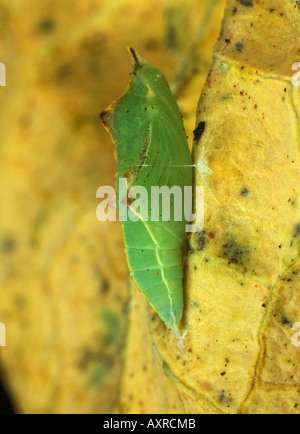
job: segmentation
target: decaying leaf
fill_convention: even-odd
[[[118,395],[124,358],[123,347],[127,326],[128,278],[120,223],[99,223],[96,218],[96,191],[100,185],[113,185],[116,168],[110,140],[100,127],[97,119],[99,111],[121,92],[127,83],[130,64],[125,48],[130,44],[164,71],[170,82],[175,78],[199,31],[211,0],[189,0],[189,9],[183,0],[147,0],[140,2],[132,0],[99,0],[73,1],[71,10],[69,0],[38,1],[2,0],[0,7],[0,62],[6,63],[6,87],[0,87],[0,182],[1,217],[0,222],[0,321],[6,324],[6,347],[0,347],[1,378],[13,402],[15,410],[22,413],[82,413],[113,412]],[[212,47],[218,34],[225,0],[220,0],[208,22],[199,49],[201,68],[192,71],[193,80],[180,87],[180,107],[185,120],[191,143],[198,92],[189,93],[189,86],[197,80],[202,88],[210,64]]]
[[[145,403],[144,385],[151,381],[151,387],[157,390],[156,395],[174,397],[178,393],[177,401],[189,412],[214,413],[299,413],[300,403],[299,365],[300,361],[300,347],[295,345],[293,324],[300,321],[299,285],[300,281],[300,154],[299,139],[300,87],[292,85],[292,65],[299,60],[299,37],[300,15],[298,3],[291,0],[254,1],[228,0],[222,31],[214,52],[213,62],[198,105],[195,140],[193,154],[195,164],[202,168],[204,176],[195,175],[197,185],[205,185],[205,226],[202,234],[195,234],[190,237],[185,279],[185,312],[181,327],[186,333],[183,350],[166,330],[158,319],[149,313],[149,329],[155,344],[152,351],[158,355],[142,376],[138,367],[132,406],[122,403],[122,408],[134,412],[139,410],[136,395]],[[133,295],[132,305],[131,328],[123,386],[123,396],[128,396],[131,369],[145,362],[145,353],[133,354],[133,348],[142,348],[142,331],[137,323],[141,301]],[[171,393],[166,392],[157,371],[159,364],[174,387]],[[151,413],[156,408],[152,401],[143,405],[143,411]],[[167,403],[161,411],[170,411],[171,407]]]

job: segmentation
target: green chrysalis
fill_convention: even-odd
[[[99,115],[104,125],[111,135],[115,146],[115,155],[118,166],[116,183],[118,192],[119,178],[127,178],[127,189],[137,186],[144,186],[149,193],[149,210],[151,206],[151,187],[155,186],[160,187],[165,186],[170,189],[178,185],[183,191],[185,186],[192,186],[192,161],[183,124],[178,106],[165,78],[160,71],[141,58],[133,49],[129,49],[134,62],[134,66],[129,85],[124,94]],[[178,327],[183,311],[183,273],[182,250],[186,239],[185,220],[174,221],[174,197],[170,194],[170,221],[154,221],[143,219],[143,214],[138,221],[122,221],[125,245],[125,251],[131,275],[137,286],[166,325],[177,337],[181,336]],[[126,204],[130,209],[130,200]]]

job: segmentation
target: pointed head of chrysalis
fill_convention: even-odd
[[[158,115],[161,107],[157,102],[159,97],[173,98],[166,79],[160,71],[145,60],[132,48],[127,48],[134,62],[133,69],[130,75],[130,81],[126,91],[105,110],[100,115],[100,119],[111,136],[115,145],[114,150],[119,169],[125,173],[129,168],[140,165],[140,155],[146,152],[146,142],[143,137],[140,141],[134,140],[136,135],[142,135],[145,130],[148,137],[151,132],[149,126],[153,117]]]
[[[155,67],[139,56],[139,54],[132,48],[128,48],[134,62],[133,72],[130,74],[131,80],[131,86],[139,86],[138,82],[141,80],[145,85],[144,89],[140,89],[142,96],[146,91],[146,95],[151,96],[151,92],[155,92],[161,88],[169,87],[167,81],[162,73]]]

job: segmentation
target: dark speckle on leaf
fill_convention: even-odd
[[[44,19],[38,23],[37,28],[38,32],[45,34],[49,34],[53,32],[56,26],[56,24],[53,18],[47,18],[45,19]]]
[[[62,64],[58,66],[55,73],[55,81],[60,80],[58,81],[69,79],[69,78],[72,73],[72,65],[70,64]]]
[[[286,317],[288,316],[282,315],[281,320],[281,321],[283,325],[287,325],[291,323],[291,321]]]
[[[194,136],[194,139],[197,143],[200,140],[203,133],[205,129],[205,122],[199,122],[198,126],[197,127],[193,132]]]
[[[108,280],[104,279],[102,282],[101,287],[101,292],[104,293],[108,293],[110,288],[110,282]]]
[[[223,389],[220,395],[220,399],[219,397],[221,403],[222,401],[223,403],[225,396],[225,392]]]
[[[115,342],[119,335],[121,330],[121,327],[120,320],[117,314],[113,311],[106,309],[105,309],[101,311],[101,317],[103,328],[103,345],[108,346]]]
[[[220,393],[219,401],[222,403],[227,403],[227,399],[225,394],[225,390],[222,390],[221,395]]]
[[[238,0],[240,4],[241,4],[247,7],[253,7],[254,5],[254,4],[253,0]]]
[[[175,26],[169,25],[166,30],[166,34],[165,39],[167,48],[172,49],[176,49],[178,46],[178,34]]]
[[[201,232],[193,234],[193,237],[190,239],[189,244],[189,253],[192,254],[198,251],[198,252],[204,250],[204,249],[206,245],[206,232],[204,231]]]
[[[168,49],[175,51],[179,49],[180,45],[180,35],[177,22],[178,21],[179,11],[174,7],[169,7],[165,12],[165,44]]]
[[[241,41],[235,44],[236,51],[241,52],[242,52],[244,45],[245,44]]]
[[[233,263],[234,264],[244,265],[247,261],[249,257],[249,248],[245,246],[241,245],[233,239],[229,239],[226,243],[222,245],[223,252],[223,256],[229,259],[229,264]]]
[[[16,242],[13,238],[9,237],[8,237],[4,239],[2,243],[1,248],[4,253],[9,253],[13,252],[16,248]]]
[[[203,232],[197,233],[197,250],[200,251],[204,249],[206,244],[205,231],[201,231]]]
[[[300,234],[300,224],[296,224],[298,225],[295,225],[293,232],[293,238],[297,238]]]
[[[249,194],[249,190],[247,188],[243,188],[241,191],[241,195],[243,196],[247,196]]]

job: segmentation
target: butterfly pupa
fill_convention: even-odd
[[[140,57],[131,47],[129,50],[134,63],[129,85],[124,94],[99,115],[111,136],[115,146],[114,150],[117,166],[116,186],[119,195],[119,179],[124,178],[128,181],[127,188],[142,186],[147,189],[150,209],[151,186],[171,188],[178,185],[183,192],[185,186],[192,186],[192,160],[179,108],[164,76],[159,70]],[[182,251],[186,238],[184,217],[181,221],[174,221],[174,196],[170,194],[170,221],[147,221],[141,217],[136,221],[122,221],[126,256],[130,272],[135,284],[164,322],[167,328],[171,330],[177,338],[181,336],[178,326],[183,314],[183,270]]]

